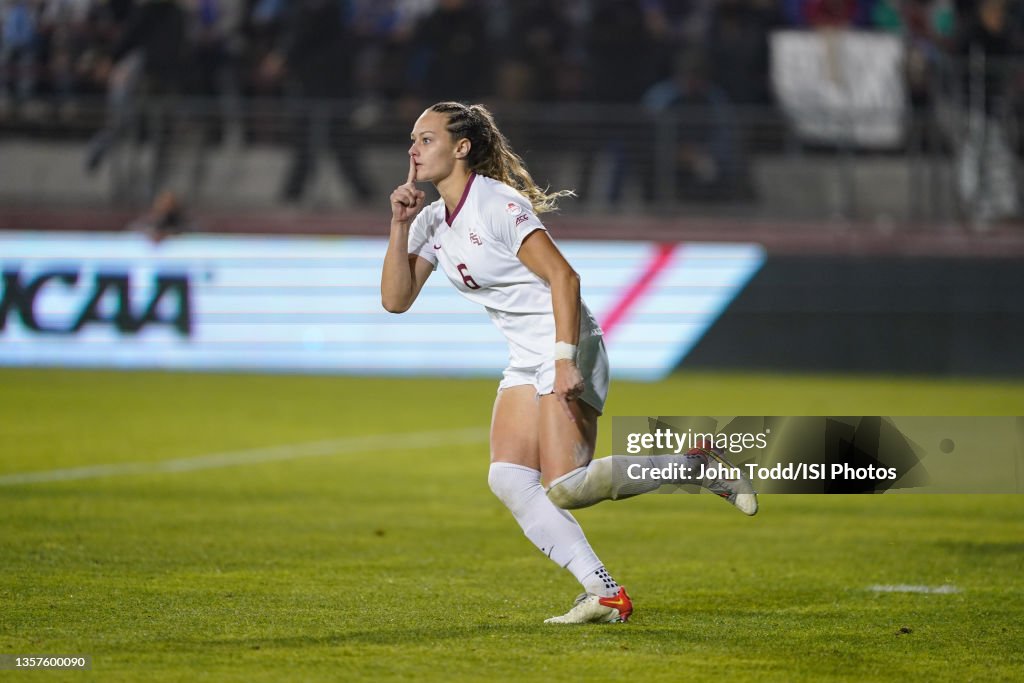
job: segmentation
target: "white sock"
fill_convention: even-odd
[[[582,580],[581,582],[587,592],[600,595],[604,597],[613,597],[618,593],[619,585],[611,576],[603,565]]]
[[[529,540],[554,562],[570,571],[588,592],[610,597],[617,593],[618,587],[592,549],[578,523],[568,512],[557,507],[550,501],[542,485],[540,472],[531,468],[510,463],[491,463],[488,479],[490,488],[512,513]]]
[[[587,466],[578,468],[554,480],[548,490],[548,496],[557,507],[564,509],[576,509],[590,506],[602,501],[624,499],[654,490],[665,484],[700,484],[701,480],[696,477],[700,464],[707,461],[703,455],[681,455],[607,457],[594,460]],[[648,468],[674,466],[679,476],[675,479],[633,479],[628,476],[628,468],[633,465],[640,465]]]

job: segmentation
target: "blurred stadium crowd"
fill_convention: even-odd
[[[540,148],[555,140],[589,164],[597,153],[618,148],[605,198],[617,203],[627,168],[637,169],[644,202],[668,196],[744,201],[754,194],[746,156],[760,146],[783,148],[785,143],[763,124],[780,110],[778,84],[773,82],[771,35],[782,28],[833,36],[850,29],[899,37],[902,98],[910,113],[934,111],[939,75],[979,110],[988,126],[964,126],[940,145],[972,160],[958,168],[960,193],[970,195],[983,219],[1017,216],[1019,189],[1014,175],[1021,142],[1013,127],[1021,118],[1024,83],[1014,61],[1024,44],[1024,1],[995,0],[0,0],[0,132],[90,137],[86,166],[94,170],[125,130],[134,103],[147,98],[197,98],[211,103],[221,121],[216,135],[290,144],[295,160],[280,192],[283,202],[301,199],[317,149],[332,148],[357,201],[380,194],[362,165],[362,148],[387,116],[407,127],[425,104],[442,99],[483,100],[506,112],[523,105],[633,106],[641,115],[618,112],[614,127],[588,127],[578,108],[565,127],[538,134],[537,117],[504,120],[514,141],[528,139]],[[279,102],[291,132],[282,133],[251,123],[233,125],[268,103]],[[642,115],[695,111],[699,125],[685,125],[656,137]],[[344,111],[325,114],[317,121],[313,101],[346,102]],[[679,153],[652,160],[668,140]],[[680,181],[656,187],[672,166]],[[401,127],[386,132],[390,139],[402,139]],[[934,143],[909,134],[924,149]],[[105,103],[107,114],[98,117],[96,103]],[[838,43],[826,37],[827,50],[838,50]],[[602,148],[597,139],[615,137]],[[966,68],[971,58],[981,67]]]
[[[1024,24],[1024,3],[1001,0],[207,0],[2,0],[0,42],[5,105],[41,98],[63,99],[105,93],[118,62],[137,50],[145,56],[144,72],[151,88],[201,95],[235,92],[247,95],[279,95],[290,88],[312,97],[376,97],[391,101],[412,95],[422,100],[499,98],[515,100],[637,102],[656,84],[670,77],[681,53],[705,62],[707,79],[734,104],[770,104],[767,44],[769,32],[780,27],[877,29],[905,35],[920,69],[944,53],[965,53],[972,43],[1003,57],[1019,50]]]

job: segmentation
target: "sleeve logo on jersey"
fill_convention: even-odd
[[[529,220],[530,216],[528,213],[523,213],[516,218],[515,225],[517,226],[526,221]]]
[[[506,206],[506,210],[512,217],[518,216],[524,212],[524,209],[520,205],[510,202]]]

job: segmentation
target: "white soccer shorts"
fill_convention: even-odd
[[[594,335],[580,340],[577,349],[577,365],[584,379],[585,387],[580,399],[596,409],[600,415],[603,411],[609,389],[609,365],[602,335]],[[532,385],[536,388],[538,396],[552,394],[555,376],[555,362],[552,358],[539,365],[524,367],[510,366],[503,371],[503,378],[499,385],[498,391],[515,386]]]

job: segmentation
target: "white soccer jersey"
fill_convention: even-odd
[[[549,286],[521,262],[517,255],[522,242],[533,231],[546,229],[533,211],[530,202],[509,186],[497,180],[475,174],[470,177],[460,202],[451,216],[446,217],[446,208],[441,198],[425,207],[412,223],[409,238],[409,253],[424,258],[436,268],[439,263],[449,279],[466,298],[485,307],[492,320],[508,340],[511,367],[533,367],[551,359],[555,341],[555,326]],[[582,303],[580,321],[580,340],[602,333],[586,305]]]

